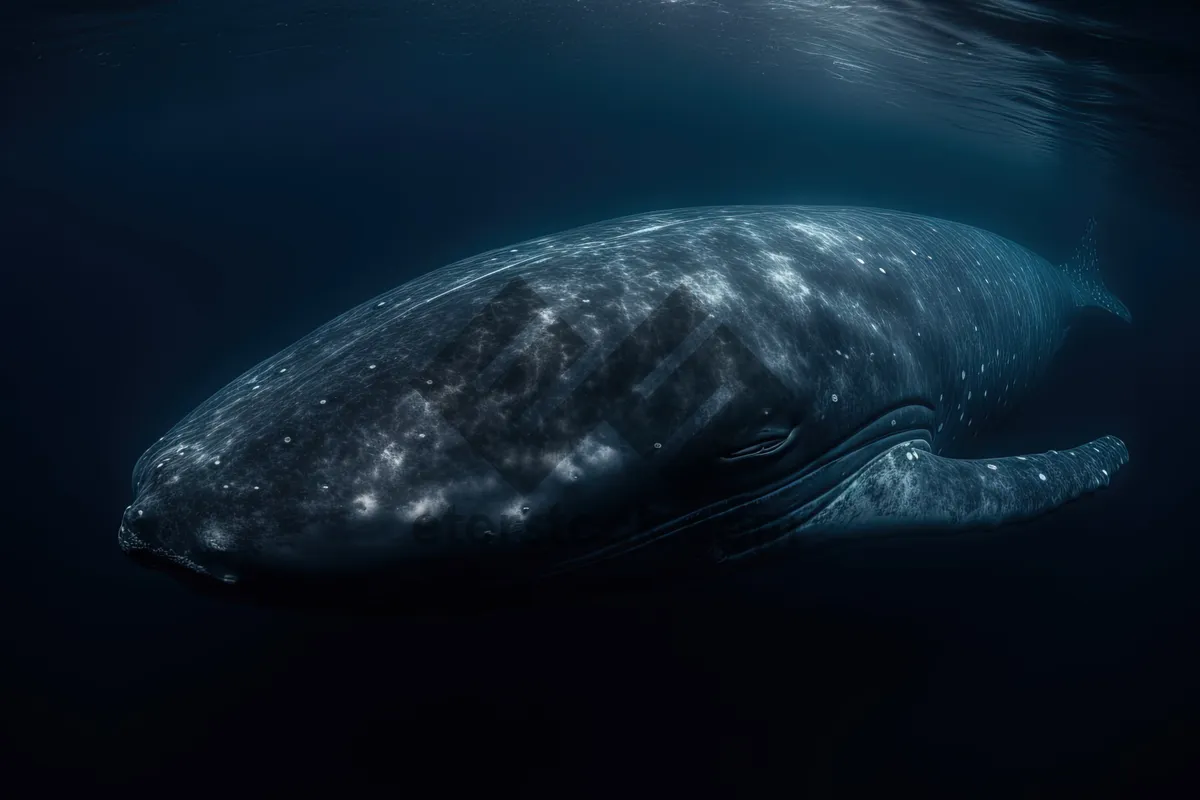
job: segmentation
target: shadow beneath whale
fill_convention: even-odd
[[[452,565],[445,565],[435,574],[418,577],[409,572],[337,573],[327,575],[247,573],[231,584],[138,551],[127,554],[133,561],[172,577],[194,592],[226,604],[253,606],[268,610],[327,616],[475,617],[500,612],[532,611],[549,608],[603,604],[616,598],[685,591],[705,585],[717,576],[717,570],[690,565],[622,573],[583,571],[529,581],[497,582],[481,578],[465,568],[457,572]]]

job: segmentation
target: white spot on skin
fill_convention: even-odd
[[[404,459],[403,453],[396,451],[394,444],[388,444],[379,456],[383,460],[387,466],[394,470],[398,469],[403,465]]]
[[[987,466],[989,470],[995,471],[999,470],[997,466],[993,464],[988,464]]]
[[[831,398],[832,402],[837,403],[839,399],[838,395],[836,393],[831,395]]]
[[[439,515],[449,508],[449,504],[441,494],[430,494],[420,498],[404,507],[397,510],[398,516],[405,521],[412,522],[423,517]]]
[[[882,267],[880,267],[879,270],[881,273],[886,274],[886,270]]]
[[[1041,481],[1045,481],[1047,480],[1047,476],[1043,473],[1039,473],[1038,477]]]
[[[356,497],[353,502],[354,508],[357,513],[362,516],[368,516],[374,513],[378,508],[378,502],[374,495],[370,493],[365,493]]]
[[[201,530],[200,534],[201,538],[207,546],[215,550],[228,550],[234,543],[233,538],[230,532],[217,522],[209,521]]]
[[[290,436],[285,436],[283,440],[286,443],[290,443],[292,440]]]

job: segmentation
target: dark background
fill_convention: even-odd
[[[555,795],[707,791],[823,797],[906,791],[972,796],[1155,796],[1195,789],[1200,724],[1196,504],[1196,265],[1195,58],[1178,36],[1192,21],[1142,3],[1134,15],[1103,3],[1046,4],[1043,8],[1107,20],[1124,33],[1098,38],[1067,18],[1015,21],[985,3],[895,7],[1076,64],[1104,63],[1109,101],[1088,106],[1094,71],[1053,72],[1048,124],[1021,95],[976,125],[957,125],[956,80],[931,78],[924,104],[897,111],[779,54],[779,21],[755,17],[753,3],[698,3],[677,17],[661,2],[363,5],[79,2],[7,11],[0,132],[0,311],[5,380],[0,411],[4,449],[3,771],[44,789],[105,785],[140,794],[456,789]],[[1038,522],[986,536],[834,547],[718,582],[457,617],[323,618],[222,604],[126,562],[115,542],[133,463],[149,444],[225,382],[342,311],[416,275],[476,252],[612,216],[674,206],[779,202],[851,203],[899,208],[983,225],[1060,262],[1095,215],[1105,278],[1133,311],[1134,326],[1097,316],[1074,332],[1048,382],[1015,422],[978,446],[1001,455],[1066,447],[1109,433],[1126,440],[1132,459],[1108,490]]]

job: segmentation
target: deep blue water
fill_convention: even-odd
[[[882,791],[965,796],[1155,796],[1196,784],[1200,729],[1196,513],[1196,364],[1197,97],[1187,15],[1147,4],[1075,3],[708,2],[86,3],[78,0],[4,17],[0,181],[6,490],[4,760],[45,787],[115,785],[140,793],[324,789],[417,792],[421,786],[562,796],[685,791],[837,797]],[[688,205],[779,202],[880,205],[979,224],[1060,262],[1095,216],[1105,280],[1133,311],[1134,325],[1097,317],[1074,331],[1047,383],[1013,422],[978,445],[1000,455],[1067,447],[1109,433],[1126,440],[1132,459],[1108,490],[1033,524],[991,535],[837,548],[717,583],[462,618],[324,619],[218,603],[127,562],[115,537],[136,457],[178,419],[241,372],[342,311],[425,271],[493,247],[627,213]]]

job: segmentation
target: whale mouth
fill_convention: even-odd
[[[168,576],[198,592],[205,594],[216,594],[220,592],[223,585],[230,582],[224,579],[219,579],[193,565],[182,560],[165,555],[162,551],[147,547],[132,547],[125,550],[126,556],[140,566],[151,571]]]

